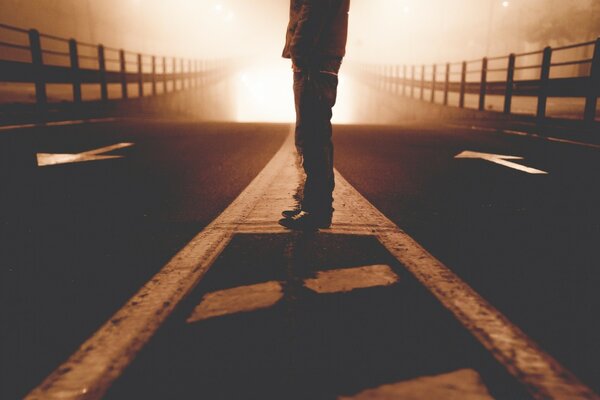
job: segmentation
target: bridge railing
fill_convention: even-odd
[[[490,96],[502,96],[504,101],[502,111],[505,115],[513,113],[513,100],[519,96],[528,96],[537,99],[535,115],[539,121],[547,118],[547,102],[549,97],[566,98],[580,98],[585,100],[583,120],[593,122],[596,118],[597,100],[600,93],[600,37],[596,40],[559,47],[547,47],[542,50],[452,63],[427,65],[383,65],[363,64],[359,65],[360,74],[365,82],[378,88],[399,95],[445,105],[450,105],[450,96],[455,97],[455,105],[464,109],[466,95],[477,95],[477,109],[483,111]],[[576,49],[594,53],[591,57],[575,58],[568,52]],[[575,68],[586,72],[573,77],[564,71],[566,67]]]
[[[100,87],[98,98],[92,100],[106,101],[136,97],[152,96],[184,89],[200,87],[219,81],[226,75],[228,60],[205,60],[158,56],[150,54],[138,53],[91,43],[87,43],[38,32],[36,29],[25,29],[0,23],[0,82],[9,83],[27,83],[35,85],[35,101],[38,108],[43,109],[48,106],[48,97],[47,86],[51,84],[66,84],[71,86],[72,94],[71,100],[75,105],[83,103],[82,85],[93,84]],[[120,86],[119,94],[112,90],[115,85]],[[131,93],[131,85],[137,93]]]

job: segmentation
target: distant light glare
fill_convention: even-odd
[[[510,3],[509,1],[503,1],[502,4],[502,6],[506,8],[507,7],[511,4]]]

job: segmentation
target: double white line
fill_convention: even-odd
[[[294,159],[291,135],[265,168],[224,212],[186,245],[108,321],[62,365],[28,395],[27,399],[96,399],[102,396],[185,296],[192,290],[236,233],[252,232],[261,233],[287,233],[276,222],[282,209],[287,208],[299,182],[300,173]],[[600,398],[549,355],[543,351],[516,326],[366,200],[336,171],[335,212],[331,233],[362,234],[373,235],[476,337],[513,376],[525,385],[535,399],[596,399]]]

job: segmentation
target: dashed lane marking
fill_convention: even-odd
[[[195,286],[236,233],[263,233],[284,234],[289,232],[277,224],[281,210],[293,206],[292,198],[300,181],[301,173],[294,156],[293,138],[291,134],[282,147],[262,171],[228,208],[179,252],[107,322],[62,365],[28,395],[27,399],[96,399],[101,397],[178,304]],[[449,310],[515,378],[525,385],[535,399],[596,399],[600,398],[549,355],[542,350],[518,328],[449,269],[436,259],[365,199],[336,171],[336,181],[333,224],[327,232],[338,234],[372,235]]]
[[[283,298],[283,289],[281,283],[274,281],[251,285],[243,286],[207,293],[203,298],[201,302],[194,310],[186,322],[193,323],[211,318],[244,312],[248,312],[271,307]]]
[[[600,144],[590,143],[567,139],[560,138],[549,136],[545,136],[533,133],[522,131],[506,129],[498,129],[479,126],[471,125],[447,124],[447,126],[458,128],[466,128],[471,130],[475,130],[487,132],[501,133],[518,136],[529,137],[542,140],[559,143],[569,144],[584,147],[596,149],[600,149]]]
[[[340,269],[317,272],[316,278],[304,280],[304,286],[317,293],[333,293],[348,292],[357,289],[391,285],[397,282],[399,278],[388,265],[374,265],[370,266]]]
[[[283,297],[283,287],[281,283],[276,281],[268,282],[225,289],[207,293],[203,297],[201,301],[195,308],[186,322],[193,323],[211,318],[240,313],[245,313],[271,307],[278,303]],[[316,278],[304,279],[304,286],[314,292],[321,294],[326,294],[347,292],[358,289],[386,286],[396,283],[399,278],[388,265],[372,265],[368,266],[322,271],[316,272]]]
[[[421,377],[408,381],[384,385],[373,389],[368,389],[352,396],[342,396],[337,399],[342,400],[390,400],[397,399],[408,400],[441,399],[480,400],[494,400],[477,372],[471,369],[465,369],[434,376],[429,376]]]
[[[120,143],[108,146],[80,153],[73,154],[49,153],[37,153],[37,162],[40,167],[60,164],[93,161],[121,158],[124,156],[118,155],[104,155],[103,153],[110,152],[119,149],[130,147],[134,145],[134,143]]]
[[[12,125],[8,125],[0,126],[0,131],[6,131],[39,127],[55,126],[59,126],[76,125],[88,123],[111,122],[118,119],[114,117],[108,117],[106,118],[100,118],[84,119],[72,120],[56,121],[40,123],[16,124]]]

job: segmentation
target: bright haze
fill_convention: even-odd
[[[42,32],[130,50],[169,56],[244,59],[246,64],[233,79],[236,95],[234,105],[239,120],[290,121],[293,116],[289,62],[280,58],[287,21],[289,1],[283,0],[41,0],[33,1],[3,0],[0,4],[0,22],[27,28],[35,28]],[[600,35],[600,1],[596,0],[415,0],[352,0],[347,60],[372,63],[426,63],[456,61],[538,49],[548,45],[557,45],[593,39]],[[351,121],[352,83],[341,71],[339,102],[334,111],[337,122]]]

